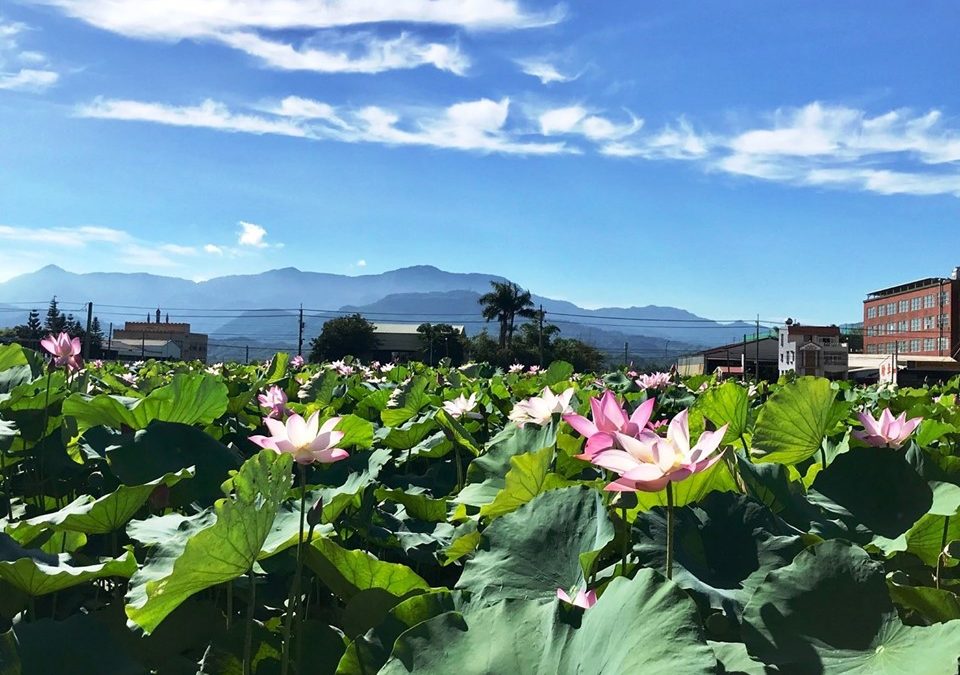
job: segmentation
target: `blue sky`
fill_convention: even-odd
[[[955,2],[678,2],[633,0],[562,4],[524,0],[221,0],[9,0],[0,6],[0,241],[3,279],[53,262],[73,271],[145,271],[197,279],[283,267],[351,274],[374,273],[414,264],[505,275],[541,294],[589,306],[671,304],[714,318],[795,316],[806,322],[855,320],[866,291],[914,278],[948,274],[960,261],[960,52],[956,37],[960,6]]]

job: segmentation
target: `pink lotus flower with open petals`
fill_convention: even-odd
[[[656,372],[642,375],[636,380],[636,384],[642,389],[658,389],[665,388],[671,384],[671,374],[666,372]]]
[[[522,373],[526,368],[522,363],[516,363],[509,366],[508,372],[512,374],[518,373]]]
[[[690,444],[688,410],[684,410],[672,419],[665,439],[655,435],[644,435],[638,438],[622,433],[616,433],[618,448],[605,449],[591,459],[594,464],[617,473],[620,477],[605,487],[607,491],[646,492],[655,492],[664,488],[668,482],[678,482],[709,468],[722,457],[722,453],[717,453],[727,429],[727,424],[714,431],[705,431],[691,449]]]
[[[563,415],[563,419],[587,440],[581,459],[591,460],[597,453],[616,445],[616,436],[618,432],[633,437],[640,437],[648,425],[656,399],[649,399],[640,405],[629,417],[612,391],[606,390],[600,399],[590,398],[592,421],[580,415],[574,414]]]
[[[868,411],[861,412],[858,416],[864,427],[864,431],[855,431],[851,434],[856,438],[874,447],[887,447],[898,449],[903,445],[923,420],[922,416],[907,420],[905,411],[895,418],[887,407],[882,412],[879,419],[875,419]]]
[[[264,418],[264,422],[271,433],[269,437],[260,435],[250,436],[250,441],[265,449],[273,450],[279,454],[286,453],[292,454],[297,464],[331,463],[347,458],[350,454],[336,446],[344,437],[344,433],[333,429],[340,421],[340,417],[334,417],[325,421],[321,427],[319,423],[319,412],[315,412],[306,421],[298,414],[291,414],[285,423],[271,418]]]
[[[557,598],[566,603],[575,606],[580,607],[586,610],[595,605],[597,601],[596,593],[592,590],[578,590],[573,598],[562,588],[557,588]]]
[[[267,417],[272,418],[279,418],[289,411],[286,406],[288,398],[284,390],[277,386],[272,386],[266,393],[258,395],[259,405],[264,408],[269,409]]]
[[[40,342],[43,347],[53,358],[53,364],[57,367],[65,367],[71,371],[79,370],[82,366],[82,360],[80,356],[82,348],[80,339],[76,337],[72,338],[65,332],[61,332],[58,336],[50,334]]]
[[[297,355],[292,357],[289,364],[293,369],[299,370],[304,364],[304,360],[301,355]]]

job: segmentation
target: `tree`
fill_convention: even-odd
[[[425,360],[430,366],[435,365],[442,358],[450,358],[452,365],[459,365],[463,363],[466,349],[465,338],[462,332],[449,324],[437,324],[423,323],[416,329],[420,334]]]
[[[320,335],[311,341],[309,360],[314,363],[342,358],[348,355],[352,355],[359,358],[368,358],[377,347],[379,343],[375,333],[375,326],[358,313],[352,315],[331,319],[325,322]]]
[[[30,345],[31,343],[38,342],[43,336],[43,325],[40,319],[39,311],[35,310],[31,310],[28,315],[28,319],[26,323],[15,327],[14,331],[18,339]]]
[[[562,360],[571,363],[577,372],[598,372],[604,368],[606,360],[603,353],[593,346],[576,339],[568,338],[558,338],[551,346],[551,360]]]
[[[59,309],[55,295],[50,302],[43,327],[45,332],[49,334],[58,334],[66,330],[67,322],[67,318]]]
[[[90,340],[91,349],[94,353],[98,353],[102,348],[104,337],[101,324],[100,323],[98,317],[94,316],[91,323]]]
[[[482,316],[488,322],[495,319],[499,322],[499,347],[503,349],[509,346],[512,342],[517,317],[533,318],[538,315],[533,309],[533,304],[530,292],[522,289],[516,284],[512,282],[505,282],[491,281],[492,290],[480,297],[478,301],[482,308]]]

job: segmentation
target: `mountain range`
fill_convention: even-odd
[[[258,356],[271,349],[296,347],[298,306],[303,303],[306,340],[317,334],[326,318],[357,311],[376,323],[449,323],[464,326],[468,335],[477,334],[486,324],[480,315],[478,297],[490,289],[490,282],[507,280],[492,274],[447,272],[432,266],[414,266],[376,274],[350,276],[285,268],[256,274],[224,276],[198,282],[180,278],[138,273],[73,273],[52,265],[0,283],[0,325],[23,323],[30,308],[44,312],[49,299],[56,295],[63,308],[79,315],[83,304],[90,301],[105,330],[110,323],[118,326],[127,320],[142,321],[151,310],[158,308],[172,320],[189,322],[195,331],[208,333],[213,344],[223,345],[224,356],[239,356],[228,352],[250,344]],[[622,353],[627,342],[631,356],[666,355],[736,340],[755,329],[752,323],[717,323],[679,308],[655,305],[586,309],[569,302],[533,295],[534,304],[544,308],[547,322],[559,326],[562,336],[580,338],[610,353]]]

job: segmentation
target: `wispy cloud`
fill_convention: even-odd
[[[6,22],[0,16],[0,90],[13,90],[39,93],[55,85],[59,79],[59,74],[51,68],[45,54],[37,51],[23,50],[19,43],[19,37],[30,29],[25,24]]]
[[[526,130],[527,120],[514,125],[509,124],[510,101],[507,97],[496,101],[489,99],[459,102],[447,107],[406,111],[376,106],[338,108],[326,103],[298,97],[289,97],[276,104],[261,107],[259,114],[231,112],[224,104],[208,100],[196,106],[175,106],[159,103],[101,99],[79,107],[76,112],[83,117],[149,122],[179,126],[203,127],[222,131],[282,135],[345,142],[377,143],[396,146],[411,145],[479,152],[530,155],[578,152],[564,142],[549,141]]]
[[[579,134],[592,141],[612,141],[634,135],[642,128],[644,121],[628,113],[629,120],[622,123],[617,123],[604,116],[592,113],[585,107],[578,105],[564,107],[547,110],[539,115],[539,124],[541,133],[546,136],[570,134]]]
[[[408,33],[401,33],[398,37],[385,39],[371,33],[358,33],[348,37],[324,34],[322,47],[316,36],[299,47],[289,43],[269,40],[253,32],[226,33],[216,37],[220,42],[255,57],[268,67],[282,70],[330,73],[354,73],[373,74],[391,70],[414,68],[427,65],[459,75],[465,74],[470,60],[461,52],[458,46],[432,42],[424,42]]]
[[[514,61],[520,68],[523,73],[539,79],[543,85],[548,85],[554,83],[565,83],[578,79],[581,73],[566,74],[560,71],[558,67],[548,59],[544,58],[525,58]]]
[[[368,265],[365,259],[360,259],[356,261],[355,266],[359,268],[364,268]]]

